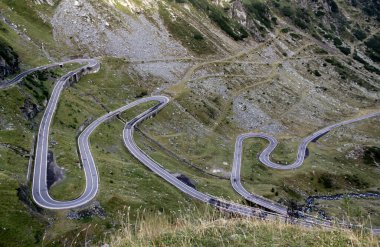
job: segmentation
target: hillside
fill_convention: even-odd
[[[97,58],[101,63],[100,72],[86,76],[63,91],[50,129],[49,152],[49,179],[53,182],[48,192],[57,200],[69,200],[78,197],[86,186],[76,140],[82,130],[97,118],[130,102],[149,95],[167,95],[171,101],[163,110],[140,125],[135,135],[138,146],[171,173],[184,175],[200,191],[239,203],[250,204],[233,190],[229,181],[236,137],[245,132],[262,132],[273,136],[280,141],[272,156],[273,161],[289,164],[295,160],[297,147],[301,139],[326,126],[380,110],[380,45],[379,23],[380,7],[377,0],[290,0],[247,0],[225,1],[195,0],[0,0],[0,80],[5,81],[22,72],[40,65],[77,58]],[[123,120],[130,120],[149,107],[149,103],[132,109],[98,127],[90,137],[91,150],[99,173],[100,187],[97,196],[89,205],[73,210],[51,211],[38,206],[32,201],[30,172],[39,125],[56,80],[80,65],[71,64],[58,68],[32,74],[16,85],[0,92],[0,246],[61,246],[73,241],[77,233],[85,229],[89,241],[96,244],[122,227],[125,222],[118,216],[129,206],[131,222],[136,222],[139,208],[172,217],[183,216],[183,208],[194,204],[201,212],[205,205],[187,196],[148,170],[126,150],[122,138]],[[275,170],[261,164],[256,156],[268,145],[265,140],[254,138],[244,141],[241,177],[244,187],[249,191],[287,206],[294,205],[315,216],[336,220],[348,220],[368,226],[380,226],[380,201],[373,197],[348,198],[333,200],[315,199],[313,204],[307,205],[307,198],[352,193],[380,193],[379,177],[380,173],[380,133],[379,116],[335,129],[308,146],[308,157],[299,169],[284,171]],[[312,243],[320,234],[326,241],[333,233],[303,229]],[[250,231],[263,227],[265,232],[273,226],[254,221],[252,226],[244,226],[244,231]],[[357,233],[339,232],[342,243]],[[246,220],[231,220],[231,225],[245,224]],[[284,227],[286,234],[292,233],[297,226]],[[203,234],[220,234],[212,231]]]
[[[121,231],[104,240],[100,243],[107,244],[112,247],[123,246],[234,246],[335,246],[378,246],[378,238],[374,237],[363,232],[359,234],[346,230],[340,230],[334,229],[330,230],[315,228],[303,228],[281,222],[264,221],[260,221],[252,219],[230,218],[212,214],[200,215],[196,218],[186,214],[179,218],[173,220],[162,215],[148,215],[143,216],[135,226],[127,223],[121,228]]]

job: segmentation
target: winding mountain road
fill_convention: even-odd
[[[236,140],[235,145],[234,157],[232,170],[230,179],[233,189],[247,200],[278,213],[285,215],[287,214],[287,208],[282,205],[258,195],[253,194],[247,191],[241,184],[241,170],[243,143],[247,138],[259,138],[267,140],[269,143],[268,145],[259,156],[259,159],[261,163],[271,168],[279,170],[288,170],[295,169],[301,166],[306,156],[306,150],[309,143],[315,141],[327,133],[335,128],[373,117],[380,116],[380,112],[376,112],[368,114],[352,119],[334,124],[317,131],[303,139],[299,145],[296,159],[294,163],[286,165],[275,163],[270,160],[270,155],[275,149],[278,143],[278,141],[273,137],[263,133],[247,133],[239,135]]]
[[[7,81],[0,83],[0,90],[5,89],[11,87],[19,82],[27,76],[35,72],[44,70],[51,69],[58,67],[61,67],[66,64],[77,63],[82,64],[86,63],[89,66],[98,66],[99,64],[97,60],[95,59],[73,59],[71,60],[70,60],[58,63],[54,63],[30,69],[23,72],[19,74],[13,78]],[[66,76],[70,75],[68,73]]]
[[[169,103],[169,98],[165,96],[151,96],[153,97],[144,98],[146,101],[138,100],[145,103],[147,100],[158,101],[159,103],[126,123],[123,133],[124,144],[129,151],[133,156],[156,174],[175,187],[190,196],[201,201],[228,212],[234,213],[247,216],[261,216],[267,212],[242,205],[230,202],[223,201],[222,199],[203,193],[180,181],[176,176],[170,173],[159,164],[142,151],[136,144],[133,137],[135,126],[147,118],[155,114]]]
[[[140,99],[126,105],[99,118],[90,124],[80,135],[78,139],[79,152],[86,180],[86,186],[84,192],[76,199],[69,201],[58,201],[52,198],[49,194],[47,184],[47,157],[49,145],[49,129],[62,91],[73,79],[78,80],[81,75],[89,73],[96,73],[100,66],[99,62],[94,59],[78,59],[65,62],[42,66],[37,68],[26,71],[17,76],[13,79],[2,85],[2,89],[12,86],[20,81],[28,75],[36,71],[49,69],[69,63],[87,63],[85,66],[70,72],[59,79],[55,84],[41,121],[38,133],[36,148],[32,189],[32,195],[35,202],[41,207],[54,210],[76,208],[86,204],[92,200],[97,194],[99,187],[99,178],[93,157],[90,150],[89,137],[94,130],[102,123],[135,106],[151,101],[155,101],[159,102],[158,104],[132,120],[127,124],[124,133],[124,141],[126,146],[137,159],[141,161],[154,172],[179,189],[190,196],[229,212],[235,213],[247,216],[261,216],[268,213],[262,210],[224,201],[215,197],[200,192],[188,186],[179,180],[173,175],[168,172],[142,152],[136,145],[132,137],[134,126],[146,118],[154,114],[161,109],[169,102],[169,98],[162,96],[154,96]]]
[[[171,99],[165,96],[153,96],[140,99],[128,104],[108,113],[91,123],[80,135],[78,139],[79,152],[86,180],[86,186],[82,195],[72,201],[58,201],[50,197],[47,186],[47,158],[49,143],[49,130],[62,90],[73,82],[78,81],[83,74],[96,73],[100,67],[100,63],[95,59],[76,59],[60,63],[47,65],[26,71],[7,82],[0,85],[0,89],[5,89],[17,83],[26,76],[36,71],[57,67],[69,63],[87,63],[84,66],[68,73],[59,79],[55,84],[40,124],[37,141],[34,166],[32,193],[34,201],[41,207],[54,210],[75,208],[87,204],[95,197],[99,188],[99,179],[97,170],[90,150],[89,137],[98,126],[106,121],[135,106],[152,101],[158,102],[157,104],[126,123],[123,133],[124,144],[133,156],[156,174],[187,195],[227,212],[251,217],[287,219],[286,208],[267,199],[251,194],[242,187],[240,180],[240,174],[243,142],[246,138],[257,137],[267,139],[270,144],[260,155],[260,161],[266,165],[275,169],[293,169],[301,166],[305,156],[306,146],[312,141],[320,137],[332,129],[343,125],[380,115],[380,112],[370,114],[327,127],[304,139],[299,148],[296,161],[292,165],[285,166],[271,162],[269,157],[277,144],[276,139],[265,134],[251,133],[240,135],[236,140],[234,162],[231,178],[231,182],[236,191],[245,198],[277,213],[273,213],[227,201],[199,191],[185,184],[142,151],[136,144],[133,137],[135,126],[147,118],[155,114],[167,105]],[[330,228],[332,222],[306,217],[294,221],[304,225],[321,225]],[[379,229],[373,229],[374,233],[378,233]]]

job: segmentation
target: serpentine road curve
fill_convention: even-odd
[[[164,96],[155,96],[139,99],[116,110],[108,113],[91,123],[80,135],[78,139],[79,152],[86,180],[86,186],[82,195],[75,199],[70,201],[58,201],[53,199],[49,194],[47,186],[47,158],[49,143],[49,130],[62,90],[75,80],[78,80],[83,74],[92,73],[96,73],[100,67],[100,63],[95,59],[77,59],[61,63],[57,63],[43,66],[26,71],[0,86],[1,90],[10,87],[22,80],[26,76],[36,71],[48,69],[70,63],[87,63],[85,66],[70,72],[59,79],[55,84],[41,121],[38,133],[35,156],[32,192],[33,199],[41,207],[54,210],[75,208],[86,204],[92,200],[97,194],[99,187],[99,179],[98,174],[89,145],[89,137],[94,130],[102,123],[133,107],[146,102],[153,101],[158,101],[159,103],[134,119],[127,124],[124,133],[124,140],[127,147],[138,160],[145,162],[144,164],[166,180],[188,195],[226,211],[243,215],[261,217],[268,214],[266,211],[246,206],[224,201],[215,197],[207,195],[192,188],[183,183],[152,160],[136,147],[132,137],[133,128],[136,124],[158,111],[169,102],[169,98]]]
[[[100,67],[100,63],[95,59],[77,59],[39,67],[24,72],[4,84],[0,85],[0,89],[8,88],[21,80],[26,76],[36,71],[49,69],[69,63],[87,63],[83,67],[67,73],[56,82],[41,121],[38,134],[35,157],[32,193],[34,201],[41,207],[54,210],[75,208],[87,204],[95,197],[99,188],[99,179],[97,170],[90,150],[89,137],[94,130],[101,124],[127,110],[140,104],[152,101],[158,102],[157,104],[126,123],[123,133],[124,144],[133,156],[156,174],[186,194],[194,198],[227,212],[253,217],[286,219],[286,208],[267,199],[251,194],[244,189],[240,181],[240,173],[242,149],[242,144],[245,138],[258,137],[266,139],[271,143],[260,155],[260,161],[275,169],[293,169],[301,166],[304,159],[307,144],[336,127],[358,121],[367,118],[380,115],[380,112],[367,115],[327,127],[304,139],[298,150],[297,160],[292,165],[284,166],[271,162],[269,158],[271,152],[275,149],[277,142],[274,138],[264,134],[251,133],[240,135],[236,140],[233,170],[231,176],[232,187],[245,198],[275,212],[273,213],[227,201],[201,192],[185,184],[142,151],[136,144],[133,138],[135,126],[147,118],[155,114],[169,103],[170,99],[165,96],[153,96],[140,99],[126,105],[108,113],[91,123],[80,135],[78,139],[79,152],[86,179],[86,186],[82,195],[72,201],[57,201],[50,197],[47,186],[47,156],[49,144],[48,138],[50,125],[57,107],[58,101],[62,90],[73,82],[78,81],[83,74],[96,73]],[[297,223],[305,225],[321,225],[329,228],[333,223],[309,217],[300,219],[294,219]],[[373,229],[376,234],[379,229]]]
[[[373,117],[380,116],[380,112],[375,112],[352,119],[331,125],[315,132],[302,140],[298,148],[297,157],[294,163],[286,165],[275,163],[270,160],[270,155],[275,149],[278,143],[278,141],[273,137],[263,133],[246,133],[238,136],[235,145],[233,165],[231,175],[231,183],[236,192],[242,196],[247,200],[257,204],[278,213],[285,215],[287,214],[287,208],[280,204],[249,192],[241,185],[241,176],[240,174],[241,168],[243,141],[249,138],[258,138],[265,139],[270,143],[259,156],[261,163],[271,168],[279,170],[289,170],[298,168],[302,165],[306,155],[307,146],[310,142],[315,141],[333,129],[338,127],[356,122]]]

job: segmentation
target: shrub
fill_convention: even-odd
[[[317,47],[314,51],[316,52],[314,53],[321,54],[327,54],[329,53],[325,50],[319,47]]]
[[[364,65],[364,67],[367,71],[375,73],[379,75],[380,75],[380,70],[373,66],[367,63]]]
[[[318,17],[321,17],[325,15],[325,12],[319,10],[314,14]]]
[[[148,93],[149,92],[145,89],[141,89],[141,91],[134,97],[137,98],[141,98],[147,95]]]
[[[368,63],[358,55],[356,51],[354,51],[353,58],[355,60],[363,64],[364,64]]]
[[[296,18],[294,21],[295,25],[296,25],[302,29],[307,29],[308,27],[308,26],[304,21],[299,18]]]
[[[365,148],[363,158],[365,164],[375,165],[376,163],[380,163],[380,148],[378,147],[376,147],[372,146],[374,147],[369,147]]]
[[[379,62],[380,60],[380,35],[375,35],[367,41],[366,40],[365,44],[367,47],[367,55],[375,62]]]
[[[293,17],[294,15],[294,10],[291,6],[287,5],[284,6],[280,9],[282,14],[285,16],[289,17]]]
[[[363,30],[359,29],[355,29],[354,31],[353,29],[353,35],[359,40],[364,40],[367,36],[367,35]]]
[[[351,53],[351,49],[348,47],[339,46],[337,47],[343,54],[348,55]]]
[[[315,76],[320,77],[321,75],[319,71],[317,70],[315,70],[314,73]]]
[[[362,178],[358,176],[356,174],[354,175],[346,175],[345,177],[346,181],[347,181],[355,186],[355,187],[363,189],[369,187],[369,183]]]
[[[296,33],[290,33],[290,36],[295,39],[301,39],[302,37],[302,36]]]
[[[334,37],[333,41],[335,46],[341,46],[343,44],[341,40],[337,37]]]
[[[353,58],[357,61],[363,64],[365,69],[370,72],[376,73],[376,74],[380,75],[380,70],[375,67],[371,65],[366,61],[359,56],[356,51],[355,51],[353,55]]]
[[[334,39],[334,36],[329,33],[326,33],[322,36],[327,39],[332,40]]]
[[[319,177],[318,182],[319,183],[321,183],[325,188],[329,189],[334,187],[334,183],[333,179],[328,175],[330,174],[323,174]]]
[[[272,17],[271,20],[275,26],[276,25],[279,24],[277,22],[277,18],[276,17]]]
[[[287,33],[291,30],[288,28],[284,28],[280,30],[282,31],[280,32],[285,33]]]
[[[202,34],[200,33],[195,33],[193,36],[194,39],[199,40],[203,40],[204,38]]]
[[[339,8],[337,4],[334,0],[329,0],[327,1],[330,6],[332,12],[335,13],[339,13]]]

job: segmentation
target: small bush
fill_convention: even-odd
[[[340,46],[344,43],[337,37],[334,37],[333,41],[335,46]]]
[[[141,98],[147,95],[148,93],[149,92],[145,89],[143,89],[134,97],[139,98]]]
[[[307,23],[300,19],[301,18],[296,18],[294,21],[295,25],[296,25],[302,29],[307,29],[308,27]]]
[[[364,67],[367,71],[375,73],[379,75],[380,75],[380,70],[373,66],[367,63],[364,65]]]
[[[315,70],[314,73],[315,76],[320,77],[321,75],[319,71],[317,70]]]
[[[337,47],[343,54],[347,55],[351,54],[351,49],[348,47],[339,46]]]
[[[315,53],[324,55],[329,53],[327,51],[323,49],[318,47],[317,49],[316,47],[315,51],[314,49]]]
[[[339,8],[337,4],[334,0],[329,0],[327,1],[330,6],[332,12],[335,13],[339,13]]]
[[[325,15],[325,12],[319,10],[314,14],[318,17],[321,17]]]
[[[379,75],[380,75],[380,70],[375,67],[371,65],[366,61],[359,56],[356,51],[355,51],[353,55],[353,58],[357,61],[364,65],[364,67],[367,71],[375,73]]]
[[[380,62],[380,35],[375,35],[367,41],[365,43],[366,47],[367,45],[367,50],[366,54],[375,62]]]
[[[284,5],[286,6],[283,6],[280,10],[283,15],[287,17],[293,17],[295,13],[294,9],[290,6],[288,5]]]
[[[355,29],[354,31],[353,29],[353,35],[359,40],[364,40],[367,36],[367,35],[363,30],[359,29]]]
[[[199,40],[203,40],[204,38],[202,34],[200,33],[195,33],[193,36],[194,39]]]
[[[380,163],[380,148],[378,147],[376,147],[372,146],[374,147],[369,147],[365,148],[363,158],[365,164],[375,165],[376,163]]]
[[[331,178],[329,174],[323,174],[319,177],[318,182],[318,183],[322,184],[326,189],[330,189],[334,187],[334,182],[332,178]]]
[[[284,28],[280,30],[282,31],[280,32],[285,33],[287,33],[291,30],[288,28]]]
[[[369,187],[369,183],[362,178],[358,176],[356,174],[354,175],[346,175],[345,177],[346,181],[347,181],[356,187],[362,189],[364,189]]]
[[[301,39],[302,37],[302,36],[296,33],[290,33],[290,36],[295,39]]]
[[[325,38],[329,40],[333,40],[334,38],[334,36],[329,33],[326,33],[322,36]]]

